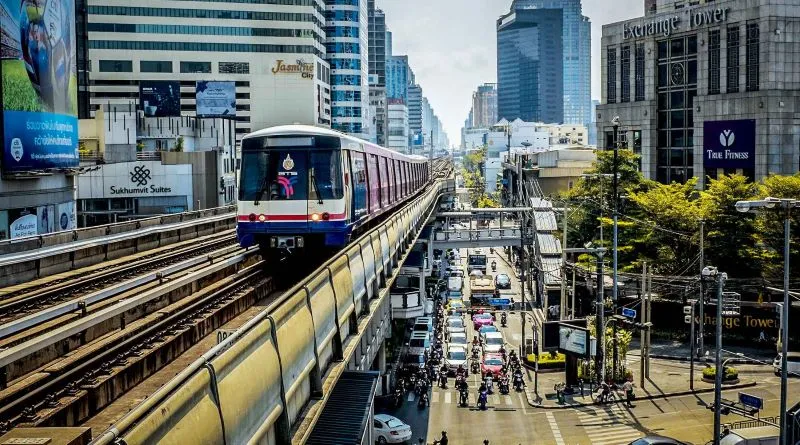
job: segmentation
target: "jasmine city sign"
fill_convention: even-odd
[[[682,24],[687,22],[690,29],[726,22],[728,18],[729,8],[696,8],[694,9],[688,9],[680,15],[676,15],[663,17],[657,17],[653,19],[636,22],[628,22],[623,24],[623,40],[634,38],[635,39],[657,35],[662,35],[668,38],[672,33],[681,31]]]

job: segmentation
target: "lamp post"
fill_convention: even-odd
[[[722,314],[724,283],[727,279],[727,274],[718,272],[717,268],[712,266],[706,266],[701,273],[701,279],[714,279],[717,283],[717,307],[716,330],[715,390],[714,419],[714,432],[713,441],[715,445],[719,445],[720,441],[721,413],[721,393],[723,372],[721,368],[722,363]]]
[[[619,116],[615,116],[612,120],[614,133],[613,164],[613,176],[612,180],[613,188],[613,266],[613,274],[612,301],[615,308],[618,298],[618,203],[619,199],[618,190],[618,162],[619,140],[619,131],[620,121]]]
[[[800,200],[792,199],[783,199],[768,197],[762,200],[746,201],[738,201],[735,205],[736,210],[743,213],[757,211],[761,208],[771,209],[778,207],[783,211],[784,221],[784,274],[783,293],[784,299],[781,314],[781,381],[780,416],[780,445],[788,445],[786,418],[787,400],[787,384],[788,324],[790,302],[789,281],[790,259],[790,224],[791,210],[800,206]]]

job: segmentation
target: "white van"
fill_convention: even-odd
[[[463,277],[455,276],[451,276],[448,280],[448,286],[447,290],[450,292],[461,292],[463,287]]]

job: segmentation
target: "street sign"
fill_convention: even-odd
[[[506,298],[490,298],[488,301],[491,306],[506,306],[511,304],[511,303],[510,299]]]
[[[637,314],[637,310],[629,308],[624,308],[623,306],[622,311],[622,315],[629,318],[635,319]]]
[[[759,410],[763,409],[763,399],[759,397],[754,396],[744,393],[739,392],[739,400],[743,405]]]

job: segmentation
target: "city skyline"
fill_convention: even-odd
[[[408,54],[420,84],[425,85],[431,102],[436,108],[448,135],[458,135],[471,106],[472,94],[478,84],[497,82],[496,61],[496,19],[509,11],[512,1],[469,0],[465,1],[443,0],[433,3],[420,0],[377,0],[377,7],[384,10],[388,27],[395,33],[394,45],[396,54]],[[644,15],[644,4],[642,0],[619,0],[614,10],[599,2],[583,2],[583,14],[592,21],[592,95],[592,99],[600,98],[600,40],[602,25]],[[442,22],[441,17],[447,17],[453,25],[449,26]],[[437,42],[436,46],[430,46],[429,42]]]

